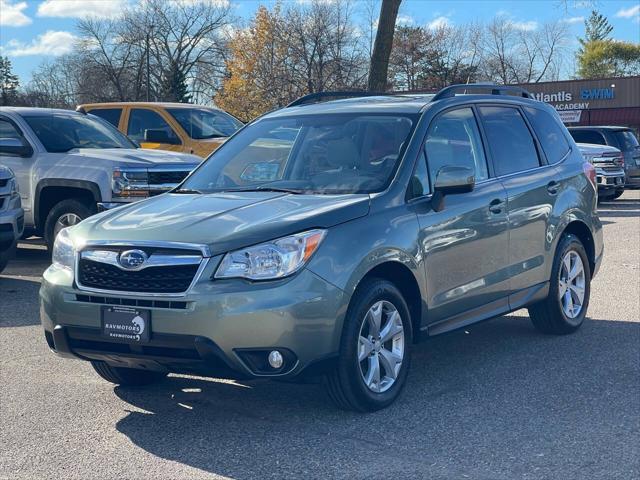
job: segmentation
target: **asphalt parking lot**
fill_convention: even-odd
[[[535,332],[524,311],[426,341],[415,348],[412,371],[405,392],[393,407],[367,416],[334,410],[320,386],[263,382],[239,383],[174,375],[160,385],[139,389],[115,388],[98,377],[87,363],[59,358],[48,351],[39,323],[37,292],[48,258],[42,247],[21,247],[18,257],[0,277],[0,478],[164,479],[219,478],[318,478],[543,479],[628,479],[640,477],[640,191],[630,191],[616,202],[602,204],[600,214],[605,226],[605,260],[593,284],[589,318],[577,334],[561,337],[544,336]]]

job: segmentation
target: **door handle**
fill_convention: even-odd
[[[495,199],[490,202],[489,206],[489,210],[491,213],[498,214],[502,212],[503,208],[505,202],[503,200],[499,199]]]
[[[547,190],[549,194],[554,195],[558,193],[560,186],[559,182],[553,180],[549,182],[547,186]]]

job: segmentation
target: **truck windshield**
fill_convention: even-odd
[[[175,119],[190,137],[194,139],[206,139],[230,136],[243,126],[241,122],[225,112],[206,108],[182,108],[167,108],[167,110]]]
[[[184,184],[183,188],[207,193],[226,191],[277,190],[298,193],[338,194],[343,193],[372,193],[385,189],[391,181],[415,124],[418,116],[383,114],[324,114],[262,119],[245,128],[216,151]]]
[[[47,151],[53,153],[59,153],[81,148],[95,149],[114,148],[136,148],[136,145],[120,132],[106,122],[91,115],[73,114],[59,114],[54,113],[22,117],[34,132]]]

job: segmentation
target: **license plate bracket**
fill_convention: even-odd
[[[135,344],[146,343],[150,341],[151,325],[151,311],[133,307],[115,306],[104,306],[101,313],[102,321],[101,330],[103,336],[114,342]]]

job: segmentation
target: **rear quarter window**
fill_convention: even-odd
[[[526,106],[525,112],[536,133],[549,164],[554,164],[560,162],[570,150],[570,146],[564,134],[564,127],[560,122],[559,118],[543,110]]]

